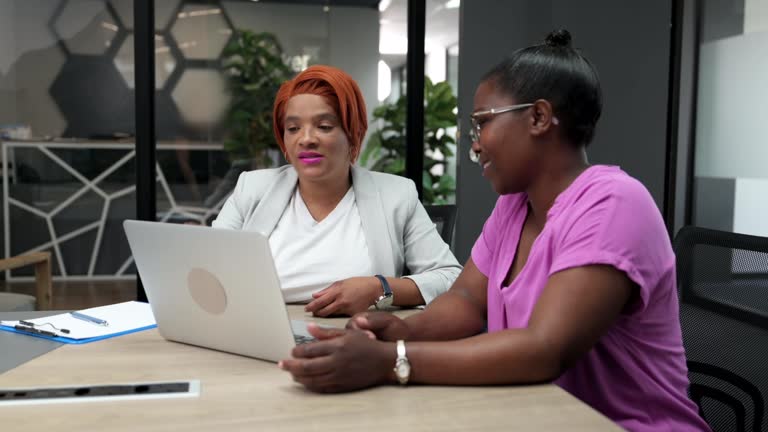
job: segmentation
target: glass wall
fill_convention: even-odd
[[[0,140],[2,144],[3,209],[2,216],[4,257],[32,251],[50,251],[53,256],[53,274],[60,279],[134,278],[125,264],[129,254],[122,237],[121,220],[135,216],[133,151],[134,117],[134,95],[120,64],[133,61],[129,16],[121,13],[125,5],[130,11],[131,4],[93,0],[7,0],[0,3]],[[31,275],[31,268],[5,273],[8,280],[23,279]]]
[[[133,278],[135,271],[120,223],[136,216],[134,130],[134,41],[133,0],[16,0],[0,2],[0,124],[4,156],[3,235],[4,256],[49,249],[54,255],[54,276],[58,279]],[[357,7],[337,6],[332,2],[279,2],[155,0],[155,26],[157,173],[157,218],[164,221],[210,223],[225,200],[241,171],[284,164],[272,136],[270,115],[276,87],[297,72],[315,63],[335,65],[350,73],[360,84],[371,114],[378,104],[379,18],[378,1],[362,1]],[[263,64],[262,74],[248,81],[238,78],[237,62],[247,56]],[[11,279],[32,275],[22,269],[5,275]]]
[[[768,106],[764,103],[768,98],[768,88],[765,84],[765,77],[768,73],[768,4],[761,0],[704,0],[703,4],[700,34],[695,140],[693,225],[716,229],[764,236],[768,236],[768,220],[764,216],[768,210],[768,171],[765,167],[768,156]]]
[[[457,101],[458,80],[459,0],[427,0],[425,39],[425,50],[426,56],[425,73],[427,80],[425,112],[425,147],[424,202],[435,204],[455,204],[456,155],[458,99]]]
[[[347,71],[361,86],[369,111],[369,129],[359,164],[375,170],[405,175],[405,99],[407,39],[407,0],[347,2],[296,1],[155,0],[155,88],[157,184],[157,219],[166,222],[211,224],[242,171],[278,166],[285,163],[271,133],[271,107],[279,84],[312,64],[329,64]],[[122,229],[122,220],[136,217],[135,109],[134,0],[8,0],[0,2],[0,139],[2,143],[3,206],[1,240],[5,256],[46,249],[54,255],[54,279],[135,279],[135,269]],[[428,0],[424,67],[428,78],[425,125],[425,203],[445,203],[454,201],[456,100],[458,21],[458,1]],[[242,62],[261,65],[256,76],[244,76]],[[10,280],[29,278],[32,271],[23,269],[5,274]]]
[[[458,46],[459,0],[426,0],[425,40],[425,98],[423,200],[425,204],[445,204],[455,202],[455,144],[457,103],[456,96]],[[380,91],[379,98],[383,105],[375,115],[378,129],[385,132],[375,135],[369,143],[373,143],[370,153],[363,161],[374,169],[405,176],[406,91],[407,17],[407,0],[381,1],[381,32],[379,50],[381,54],[380,66],[390,77],[391,84]]]

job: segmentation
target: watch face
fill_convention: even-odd
[[[395,368],[395,372],[399,380],[402,381],[407,380],[410,374],[410,364],[406,361],[399,361]]]
[[[391,307],[393,302],[393,297],[394,296],[391,295],[387,296],[383,296],[378,299],[375,305],[377,309],[386,309]]]

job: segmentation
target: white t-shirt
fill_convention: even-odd
[[[286,302],[306,302],[312,300],[312,294],[329,286],[336,281],[358,276],[372,276],[372,265],[357,206],[353,189],[349,189],[337,206],[320,223],[313,219],[297,188],[270,237],[269,241],[278,275]]]

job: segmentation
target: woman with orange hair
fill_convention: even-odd
[[[361,92],[355,81],[343,71],[329,66],[312,66],[281,86],[274,104],[274,134],[289,165],[280,168],[252,171],[241,174],[233,193],[214,222],[213,227],[259,231],[268,236],[286,302],[308,302],[306,310],[318,316],[349,315],[365,310],[372,306],[382,309],[392,306],[413,306],[427,303],[448,289],[461,271],[461,267],[439,235],[419,200],[413,181],[402,177],[369,171],[354,164],[359,154],[367,127],[367,112]],[[410,270],[410,275],[401,278],[406,267]]]

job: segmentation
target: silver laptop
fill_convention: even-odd
[[[290,351],[298,343],[306,342],[311,338],[306,330],[306,323],[289,319],[267,238],[256,232],[225,230],[198,226],[153,222],[125,220],[124,227],[133,256],[161,335],[166,339],[276,362],[290,357]]]

